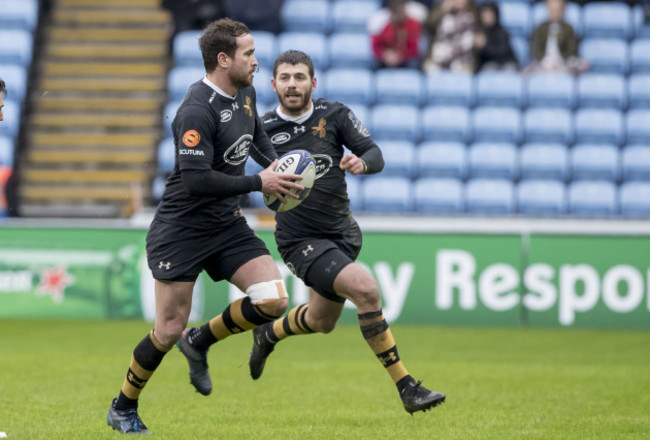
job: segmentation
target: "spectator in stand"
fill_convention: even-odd
[[[237,21],[245,22],[251,30],[260,31],[267,31],[276,34],[282,32],[281,14],[282,5],[284,0],[221,0],[225,16]]]
[[[510,42],[510,37],[506,29],[501,26],[498,5],[492,2],[480,4],[478,16],[479,18],[480,26],[475,38],[476,56],[476,64],[475,71],[500,70],[507,70],[514,71],[518,70],[518,63]]]
[[[574,74],[580,74],[588,69],[588,63],[578,57],[578,40],[571,25],[564,20],[566,0],[546,0],[548,11],[548,20],[538,25],[533,32],[531,47],[532,62],[525,70],[526,74],[538,71],[559,72],[568,72]]]
[[[429,40],[429,49],[422,69],[426,72],[448,70],[470,72],[474,72],[474,60],[475,34],[478,21],[474,0],[443,0],[430,12],[425,26]]]
[[[373,52],[379,68],[395,68],[402,67],[419,68],[419,41],[421,33],[421,25],[418,20],[408,15],[406,0],[390,0],[387,10],[388,14],[380,10],[369,22],[369,30],[371,38]]]

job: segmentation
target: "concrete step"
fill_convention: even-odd
[[[156,8],[160,6],[161,0],[58,0],[57,5],[59,7],[109,7],[132,8]]]
[[[35,201],[38,200],[76,200],[99,201],[104,200],[128,202],[132,196],[132,189],[130,184],[99,185],[61,184],[38,184],[26,183],[20,189],[20,195],[23,200]]]
[[[54,150],[60,147],[66,147],[90,150],[96,149],[100,150],[109,149],[115,150],[121,148],[131,151],[148,150],[155,150],[155,145],[157,145],[159,135],[157,131],[153,130],[148,132],[130,133],[101,133],[89,132],[57,133],[34,129],[28,131],[28,140],[33,149],[38,150]]]
[[[56,91],[72,91],[95,92],[132,92],[136,93],[145,92],[160,92],[166,90],[166,78],[157,77],[145,78],[90,78],[82,77],[50,78],[46,77],[41,80],[40,89],[49,92]]]
[[[93,27],[83,28],[54,27],[49,30],[49,41],[56,42],[91,42],[95,41],[114,42],[118,41],[127,42],[162,42],[167,41],[169,35],[166,29],[161,28],[147,29],[143,29],[135,27],[113,27],[101,28]]]
[[[95,60],[118,59],[143,61],[148,60],[163,61],[167,59],[168,49],[166,44],[157,42],[135,43],[126,45],[120,44],[112,44],[96,42],[90,42],[86,43],[52,43],[46,46],[45,54],[50,61],[79,60],[90,61]]]
[[[89,162],[111,164],[119,163],[136,165],[153,161],[153,153],[149,151],[99,151],[75,149],[59,149],[51,151],[37,150],[31,149],[27,154],[27,160],[33,163],[50,164],[81,164]]]
[[[137,24],[143,28],[160,28],[166,26],[170,23],[171,19],[169,12],[161,9],[145,8],[129,8],[128,13],[120,8],[72,8],[57,8],[52,11],[52,22],[56,25],[84,26],[93,25],[102,26],[121,25],[121,26]]]
[[[98,170],[87,170],[73,169],[69,167],[56,169],[38,169],[31,167],[25,167],[22,172],[22,177],[33,183],[91,183],[119,183],[142,182],[148,180],[149,174],[147,170],[119,169],[108,170],[104,169]]]
[[[117,127],[146,128],[157,127],[161,122],[161,116],[157,114],[104,113],[65,113],[39,112],[32,115],[30,122],[36,127],[58,127],[62,128],[71,127]]]
[[[67,111],[122,111],[127,108],[130,112],[160,112],[162,101],[153,97],[147,98],[135,98],[127,97],[123,98],[109,97],[100,97],[72,96],[53,93],[48,94],[35,102],[35,111],[42,111],[46,110]]]
[[[43,63],[42,71],[47,77],[58,76],[76,76],[83,75],[87,77],[89,76],[138,77],[148,76],[159,77],[166,74],[166,66],[164,62],[54,62],[51,61]]]

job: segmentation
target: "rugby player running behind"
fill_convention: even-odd
[[[139,395],[165,355],[177,341],[190,366],[190,380],[201,393],[209,394],[212,387],[207,370],[207,349],[214,342],[274,320],[286,311],[288,303],[284,282],[267,248],[249,227],[239,208],[239,196],[257,190],[283,199],[293,189],[302,189],[301,184],[291,182],[301,176],[274,173],[278,156],[262,127],[256,109],[256,97],[252,82],[257,63],[253,38],[245,24],[222,18],[208,25],[199,41],[207,76],[190,86],[172,124],[176,153],[176,162],[147,235],[147,259],[155,281],[156,316],[153,330],[140,341],[133,352],[127,374],[118,397],[113,400],[107,415],[108,424],[122,433],[149,434],[138,413]],[[200,327],[184,332],[190,315],[193,287],[198,276],[204,269],[215,282],[226,279],[248,295],[231,303],[222,314]],[[266,169],[256,175],[244,176],[245,163],[249,154]]]

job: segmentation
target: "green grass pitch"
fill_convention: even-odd
[[[141,395],[140,415],[159,439],[489,439],[650,439],[650,333],[643,332],[554,329],[478,329],[439,327],[411,327],[394,325],[393,330],[402,359],[413,376],[424,381],[424,385],[446,393],[448,402],[431,411],[410,416],[403,410],[394,385],[363,340],[357,327],[341,326],[331,334],[294,337],[278,346],[268,362],[264,375],[256,382],[249,377],[247,362],[252,335],[236,335],[215,345],[208,354],[215,391],[207,398],[196,393],[189,383],[186,362],[176,348],[170,352]],[[7,439],[113,439],[122,437],[107,426],[105,416],[110,402],[120,389],[134,345],[150,330],[150,323],[134,322],[18,320],[0,319],[0,431],[7,432]]]

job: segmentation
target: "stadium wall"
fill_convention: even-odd
[[[650,328],[650,225],[646,222],[455,218],[443,219],[364,217],[358,219],[365,232],[363,250],[359,259],[377,278],[382,294],[386,319],[400,324],[523,327]],[[0,227],[0,317],[127,319],[154,319],[153,284],[145,259],[144,243],[148,219],[131,221],[104,222],[8,221]],[[214,283],[203,275],[197,284],[191,320],[199,321],[217,314],[241,292],[226,283]],[[294,304],[307,301],[307,289],[280,260],[269,224],[251,215],[249,220],[272,251],[284,276]],[[356,323],[355,307],[346,304],[341,323]]]

